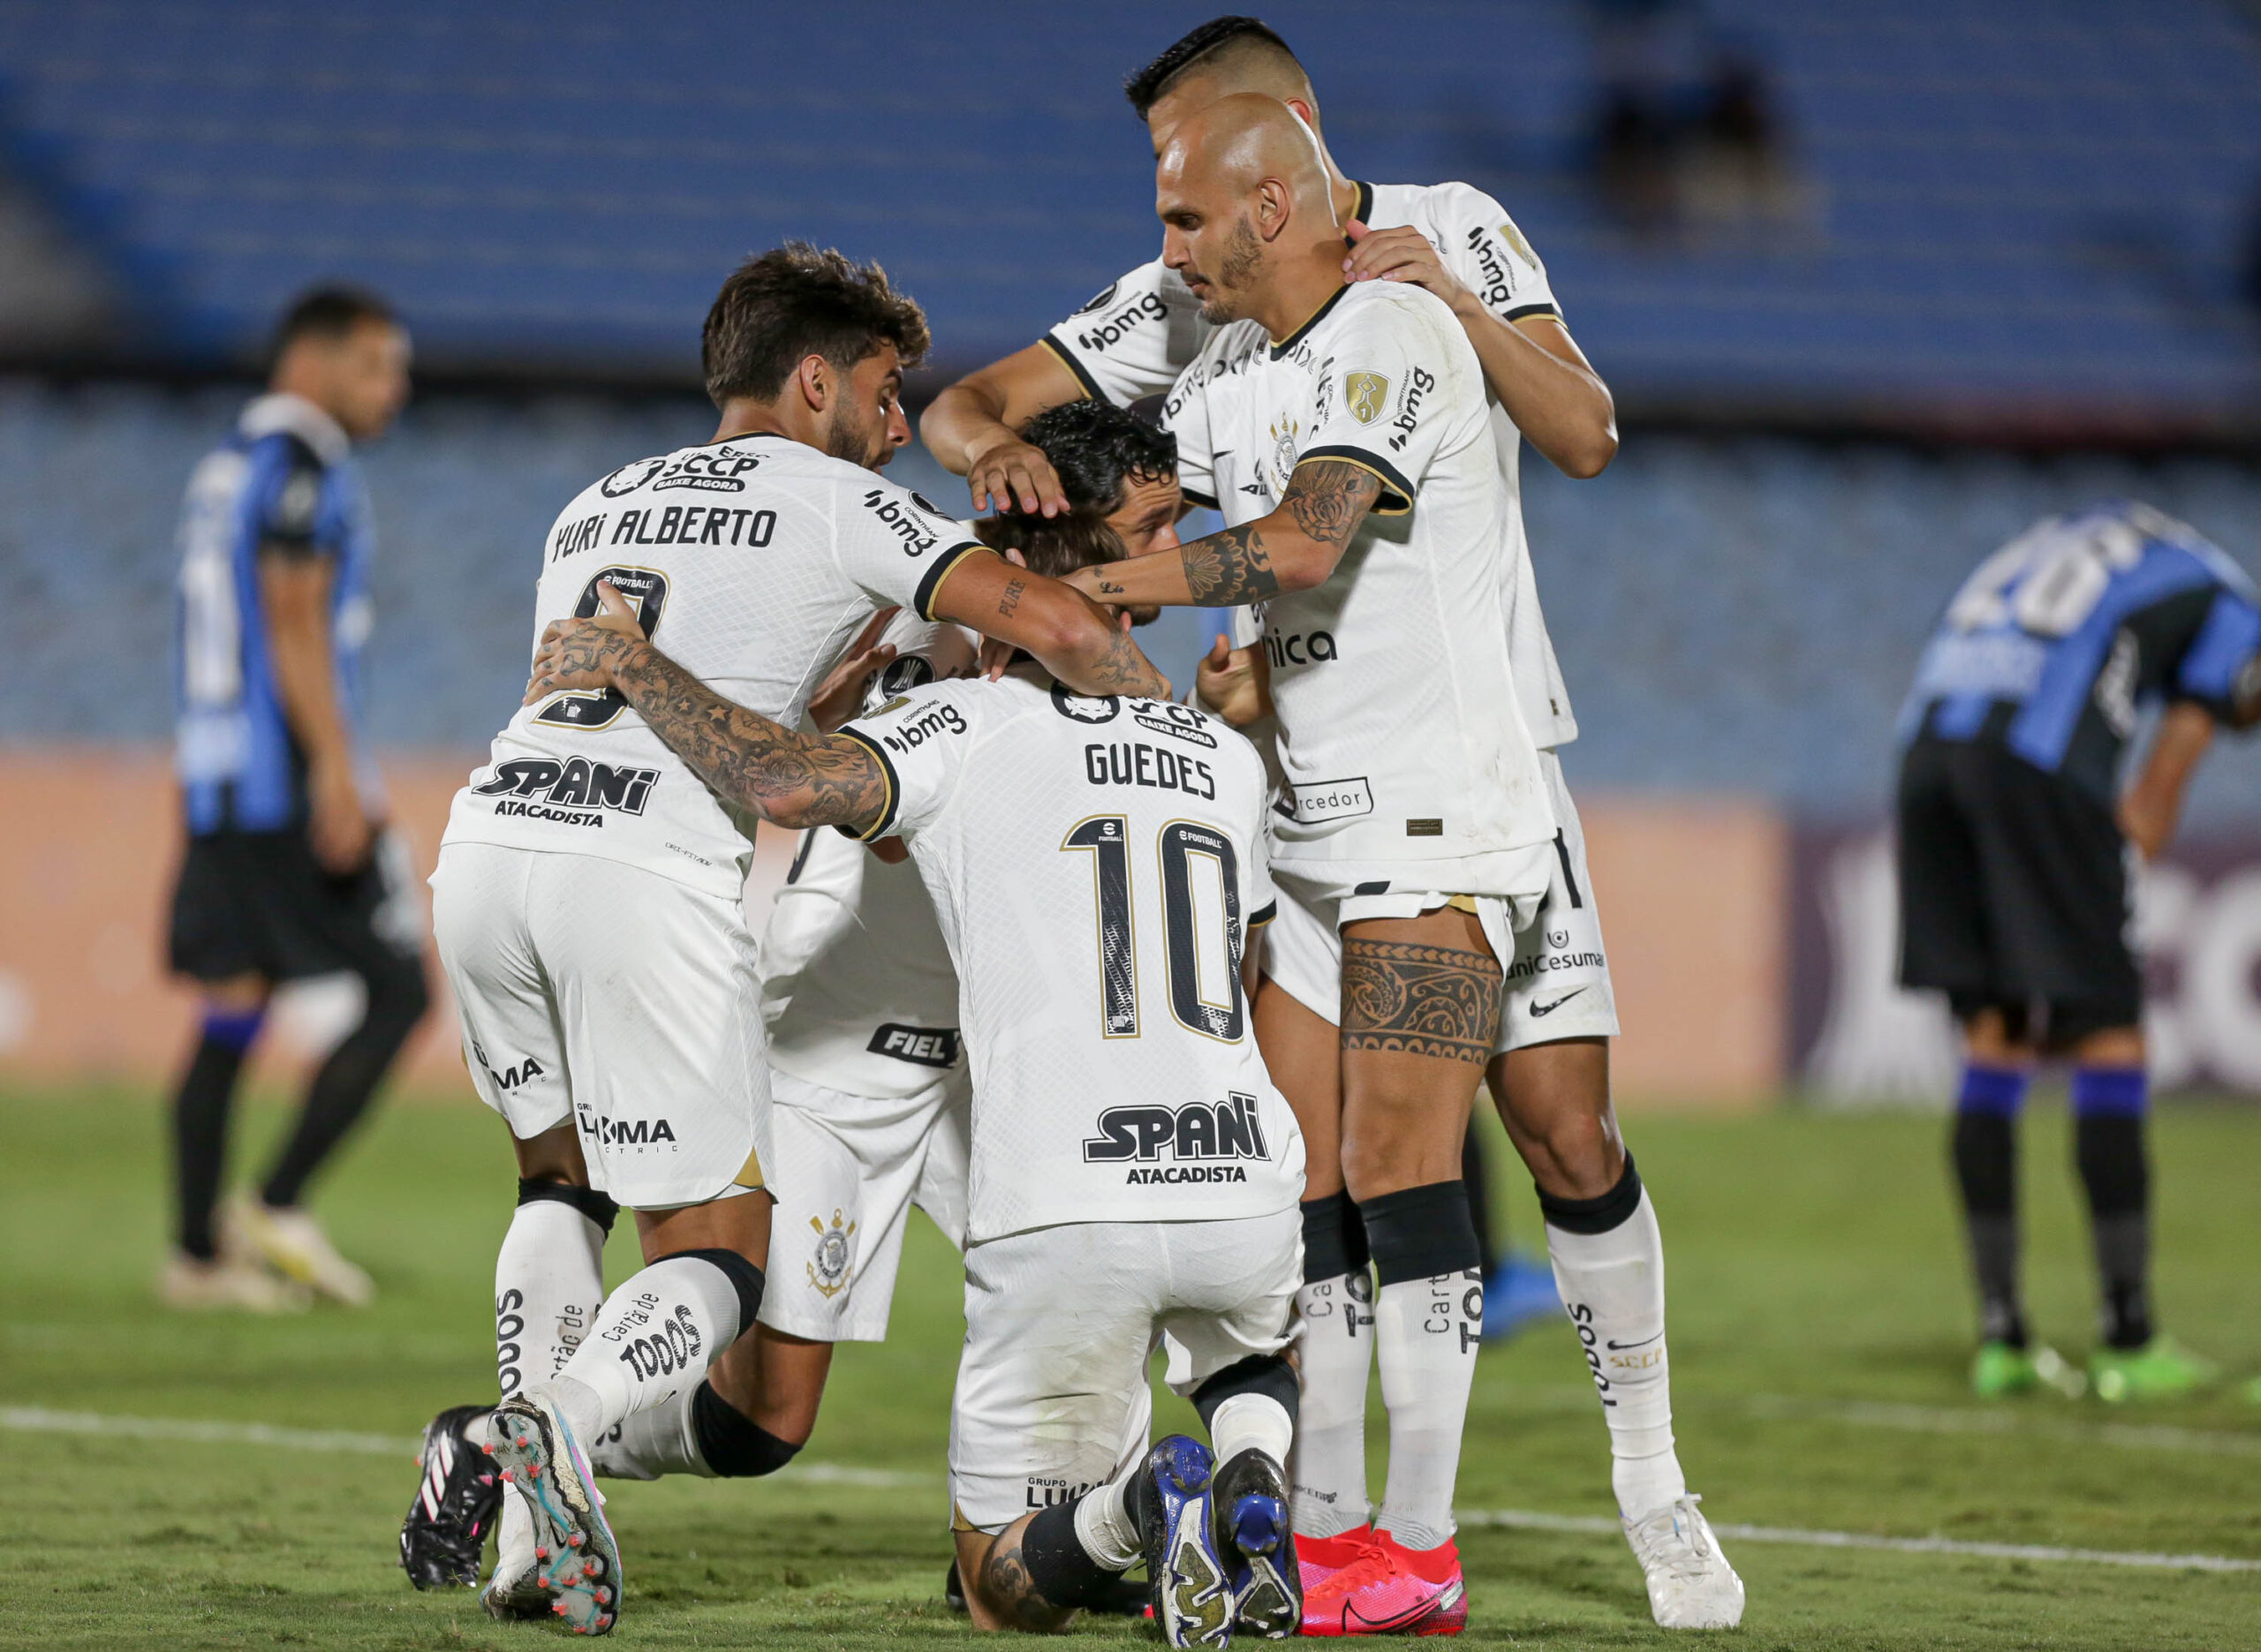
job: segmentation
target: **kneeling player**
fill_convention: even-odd
[[[722,701],[632,633],[582,622],[563,627],[536,664],[538,687],[606,687],[622,694],[729,801],[785,825],[836,824],[869,840],[896,834],[910,842],[957,968],[974,1086],[966,1285],[968,1334],[954,1409],[950,1470],[960,1562],[977,1621],[987,1627],[1053,1628],[1143,1557],[1171,1644],[1223,1641],[1235,1625],[1267,1636],[1293,1633],[1302,1611],[1282,1471],[1290,1444],[1296,1384],[1282,1352],[1298,1273],[1302,1141],[1250,1037],[1243,973],[1246,929],[1271,915],[1261,834],[1267,782],[1256,751],[1219,721],[1167,701],[1074,696],[1035,667],[913,690],[827,741],[795,735]],[[1180,1436],[1128,1462],[1123,1426],[1142,1394],[1146,1356],[1164,1330],[1180,1345],[1170,1381],[1206,1417],[1216,1453]],[[1078,562],[1115,554],[1096,537]]]

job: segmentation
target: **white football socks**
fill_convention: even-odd
[[[1602,1233],[1577,1233],[1547,1224],[1546,1232],[1558,1290],[1584,1351],[1611,1435],[1614,1491],[1623,1516],[1637,1520],[1685,1494],[1686,1482],[1674,1449],[1665,1324],[1664,1271],[1660,1233],[1652,1204],[1644,1188],[1633,1211],[1621,1224]]]
[[[1122,1572],[1138,1563],[1144,1554],[1141,1539],[1129,1511],[1127,1495],[1129,1478],[1127,1475],[1094,1490],[1078,1499],[1074,1510],[1074,1527],[1080,1546],[1094,1565],[1111,1572]],[[1131,1473],[1143,1472],[1143,1460]]]
[[[666,1475],[688,1474],[702,1477],[716,1477],[699,1447],[693,1403],[699,1384],[695,1380],[673,1397],[647,1410],[632,1414],[602,1433],[594,1443],[584,1445],[594,1472],[603,1477],[649,1481]]]
[[[1247,1392],[1234,1394],[1218,1404],[1208,1424],[1214,1461],[1220,1467],[1247,1449],[1261,1450],[1276,1464],[1286,1465],[1293,1441],[1294,1425],[1285,1407],[1268,1394]]]
[[[601,1259],[606,1230],[571,1204],[544,1197],[517,1205],[497,1256],[495,1298],[498,1382],[503,1399],[551,1379],[575,1353],[596,1316],[603,1295]]]
[[[1453,1495],[1482,1326],[1483,1293],[1480,1275],[1473,1270],[1382,1286],[1376,1295],[1373,1332],[1389,1426],[1390,1454],[1384,1498],[1374,1524],[1407,1549],[1430,1550],[1451,1539]]]
[[[550,1384],[547,1393],[585,1447],[615,1425],[693,1392],[709,1365],[739,1335],[741,1311],[737,1288],[722,1266],[694,1254],[665,1256],[630,1278],[609,1297],[590,1334]]]
[[[1291,1470],[1293,1528],[1297,1535],[1330,1538],[1366,1525],[1371,1515],[1365,1467],[1365,1410],[1375,1322],[1371,1277],[1363,1266],[1354,1272],[1304,1284],[1296,1296],[1302,1332],[1298,1346],[1300,1399]]]

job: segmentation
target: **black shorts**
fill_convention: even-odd
[[[1913,742],[1902,759],[1898,799],[1898,856],[1901,913],[1901,983],[1910,987],[1946,990],[1962,1016],[1985,1006],[2010,1011],[2016,1024],[2037,1005],[2045,1005],[2053,1041],[2140,1022],[2141,977],[2129,941],[2129,886],[2125,841],[2106,803],[1987,741],[1948,742],[1924,735]]]
[[[389,840],[380,837],[367,865],[350,875],[333,875],[318,864],[304,829],[270,832],[225,831],[189,838],[175,889],[170,927],[169,958],[173,971],[208,983],[253,973],[273,982],[348,971],[369,977],[398,968],[402,959],[421,954],[414,923],[403,921],[402,903],[395,900],[400,856]]]

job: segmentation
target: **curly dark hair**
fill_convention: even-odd
[[[1107,520],[1105,507],[1080,507],[1055,518],[1019,513],[979,518],[971,525],[977,538],[1001,554],[1009,550],[1019,551],[1026,566],[1034,573],[1062,579],[1083,568],[1123,560],[1128,549]]]
[[[916,300],[892,289],[880,264],[857,264],[839,252],[795,241],[748,259],[726,280],[706,320],[702,337],[702,364],[707,393],[718,409],[734,396],[772,401],[802,359],[813,353],[844,370],[866,358],[884,344],[894,344],[907,367],[918,365],[932,342],[926,317]]]
[[[1251,16],[1228,15],[1215,18],[1195,27],[1124,81],[1124,94],[1142,121],[1174,81],[1203,60],[1226,49],[1245,45],[1278,53],[1301,72],[1301,65],[1284,39],[1259,19]]]
[[[1132,479],[1151,480],[1175,477],[1178,467],[1176,438],[1128,411],[1096,399],[1082,399],[1049,409],[1031,419],[1019,432],[1024,440],[1039,449],[1055,469],[1070,507],[1111,512],[1122,502],[1126,484]]]

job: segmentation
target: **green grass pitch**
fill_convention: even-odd
[[[0,1647],[533,1648],[562,1631],[488,1623],[469,1595],[416,1595],[394,1565],[394,1535],[414,1481],[405,1445],[397,1455],[42,1430],[26,1408],[412,1437],[435,1408],[491,1393],[488,1286],[513,1184],[499,1125],[473,1104],[397,1103],[355,1144],[318,1199],[344,1248],[371,1264],[384,1293],[375,1309],[270,1323],[163,1315],[148,1294],[165,1221],[157,1109],[147,1096],[78,1090],[0,1095]],[[2049,1397],[1985,1411],[1962,1385],[1969,1312],[1936,1120],[1781,1113],[1729,1120],[1636,1120],[1630,1132],[1667,1236],[1677,1426],[1684,1464],[1715,1520],[1776,1528],[2261,1558],[2261,1413],[2235,1391],[2131,1415]],[[616,1645],[866,1648],[958,1644],[970,1637],[943,1607],[945,1410],[961,1332],[953,1257],[923,1222],[914,1228],[887,1346],[844,1349],[807,1461],[881,1471],[877,1485],[822,1478],[626,1484],[610,1490],[630,1593]],[[2261,1646],[2261,1575],[1728,1541],[1751,1592],[1743,1648],[2228,1648]],[[2253,1199],[2261,1113],[2197,1105],[2165,1111],[2158,1132],[2162,1314],[2172,1329],[2242,1376],[2261,1367],[2260,1213]],[[1549,1322],[1483,1355],[1459,1491],[1463,1509],[1609,1516],[1605,1436],[1568,1326]],[[1474,1641],[1549,1650],[1655,1645],[1634,1563],[1615,1535],[1464,1526]],[[2039,1331],[2077,1358],[2091,1341],[2088,1277],[2061,1110],[2042,1105],[2030,1120],[2025,1158],[2032,1305]],[[802,1245],[782,1237],[771,1288],[806,1288]],[[1526,1242],[1537,1234],[1526,1183],[1514,1176],[1510,1223]],[[242,1134],[263,1141],[280,1115],[253,1108]],[[1112,1623],[1080,1633],[1125,1641],[1138,1632]],[[612,1279],[632,1264],[616,1235]]]

